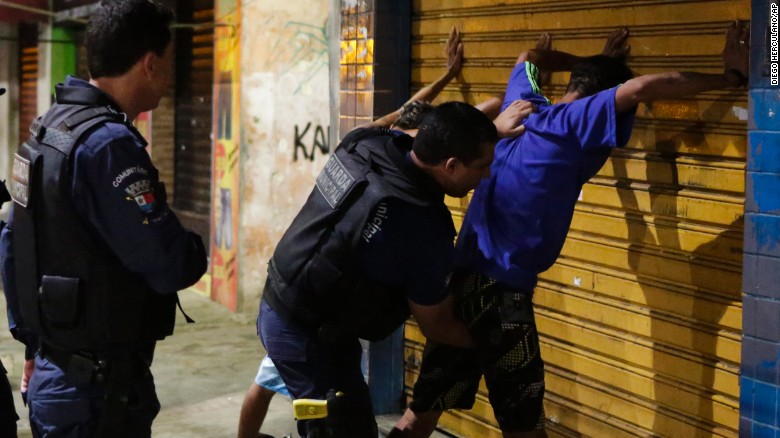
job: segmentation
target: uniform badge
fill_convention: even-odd
[[[135,197],[135,200],[137,204],[144,213],[147,214],[151,213],[154,209],[156,205],[154,194],[150,192],[148,192]]]
[[[334,210],[351,190],[357,180],[349,172],[342,162],[333,153],[330,157],[316,180],[316,186],[322,195]]]
[[[22,207],[27,207],[29,202],[31,173],[32,167],[29,160],[22,157],[18,154],[15,154],[12,172],[11,190],[10,193],[13,200]]]
[[[144,214],[150,214],[155,210],[156,204],[156,200],[153,192],[151,188],[151,182],[148,180],[141,180],[130,184],[125,188],[125,192],[133,199]]]

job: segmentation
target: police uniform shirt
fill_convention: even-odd
[[[357,251],[358,269],[369,279],[381,284],[391,284],[400,285],[410,301],[420,305],[436,305],[448,296],[445,286],[453,267],[454,257],[454,226],[450,216],[442,216],[434,205],[424,206],[415,205],[391,197],[377,205],[371,213],[362,231]],[[394,137],[394,142],[404,154],[408,166],[404,166],[414,179],[431,196],[432,202],[443,203],[444,193],[436,183],[413,164],[410,154],[413,139],[402,131],[388,130],[388,134]],[[341,143],[348,144],[355,138],[363,136],[365,129],[355,129],[346,135]],[[393,165],[384,165],[384,169],[391,169]]]
[[[195,241],[201,237],[184,229],[177,218],[170,210],[163,194],[155,190],[158,185],[158,173],[145,149],[146,144],[123,123],[106,122],[81,138],[72,159],[71,199],[85,226],[95,237],[95,241],[108,246],[126,268],[141,275],[150,287],[159,293],[173,293],[195,282],[204,270],[206,261],[202,246]],[[11,222],[0,235],[0,253],[9,306],[9,315],[15,315],[17,320],[12,323],[14,328],[20,324],[18,310],[9,305],[18,302],[13,281],[14,277],[12,255],[13,239]],[[84,80],[68,77],[64,85],[68,87],[94,87]],[[107,95],[102,94],[106,101],[119,110]]]
[[[143,276],[149,286],[159,293],[173,293],[193,283],[193,276],[197,276],[203,263],[202,255],[193,242],[193,238],[200,238],[184,229],[175,215],[171,213],[164,194],[155,189],[159,183],[158,173],[145,149],[146,143],[133,134],[125,124],[108,122],[97,129],[76,149],[73,166],[72,200],[87,224],[102,241],[107,243],[126,268]],[[85,81],[69,77],[65,86],[92,86]]]
[[[409,300],[420,305],[435,305],[444,300],[448,294],[445,288],[447,279],[452,271],[454,256],[452,220],[433,213],[430,207],[417,206],[392,198],[380,203],[370,215],[361,234],[358,249],[359,268],[366,277],[379,283],[401,285]]]

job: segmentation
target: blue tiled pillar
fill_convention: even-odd
[[[780,438],[780,85],[772,85],[771,69],[780,67],[780,63],[771,59],[771,37],[772,11],[780,9],[779,0],[753,0],[751,26],[751,70],[749,102],[750,112],[748,162],[746,188],[743,282],[743,333],[740,404],[740,437]]]

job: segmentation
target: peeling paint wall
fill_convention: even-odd
[[[312,189],[314,180],[330,150],[329,125],[330,121],[327,24],[329,7],[329,0],[289,0],[285,2],[258,0],[244,5],[242,24],[242,126],[240,247],[239,312],[256,310],[265,280],[267,264],[275,246]]]

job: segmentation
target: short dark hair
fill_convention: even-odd
[[[407,103],[403,105],[400,111],[398,119],[392,125],[401,129],[413,129],[418,128],[425,116],[434,108],[432,104],[426,101],[416,100]]]
[[[578,91],[582,97],[587,97],[602,91],[619,85],[631,79],[633,74],[626,64],[624,57],[612,57],[604,55],[597,55],[586,58],[575,65],[572,70],[567,92],[571,92]]]
[[[448,102],[437,106],[430,111],[419,126],[419,130],[413,144],[413,152],[424,164],[435,165],[451,157],[455,157],[467,164],[481,157],[482,153],[481,146],[486,143],[494,144],[499,138],[494,124],[487,116],[473,106],[460,102]]]
[[[161,57],[172,38],[170,25],[174,18],[172,10],[155,0],[102,0],[100,5],[90,18],[87,26],[86,39],[87,56],[89,73],[92,78],[120,76],[128,71],[145,53],[152,51]]]

